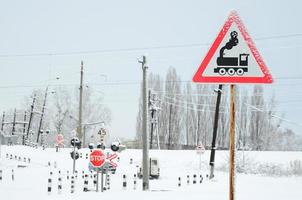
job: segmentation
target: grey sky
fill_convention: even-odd
[[[1,27],[0,38],[0,89],[1,93],[0,106],[0,111],[19,106],[24,96],[29,94],[32,89],[40,88],[44,89],[47,84],[56,84],[53,80],[58,74],[61,78],[60,85],[69,84],[74,88],[79,81],[79,71],[80,61],[83,60],[85,65],[85,82],[99,92],[98,95],[105,95],[105,101],[112,110],[114,118],[111,127],[111,134],[126,137],[135,135],[135,121],[138,108],[139,82],[141,78],[141,69],[135,58],[147,53],[150,72],[159,73],[164,76],[169,66],[175,67],[183,80],[191,80],[192,77],[231,10],[236,10],[241,18],[275,80],[274,85],[264,86],[267,94],[275,93],[279,105],[276,110],[288,120],[302,124],[299,114],[302,110],[302,94],[301,90],[302,78],[301,62],[302,50],[301,1],[247,0],[230,1],[212,0],[208,1],[192,0],[160,0],[144,1],[140,0],[84,1],[41,0],[7,1],[1,0],[0,7],[0,23]],[[178,48],[150,48],[128,51],[97,51],[180,45],[184,44],[201,44]],[[302,127],[284,122],[282,126],[291,128],[297,132],[302,132]],[[123,82],[125,84],[103,85],[105,81],[110,82]],[[74,54],[62,55],[59,53],[86,52],[90,54]],[[23,86],[21,87],[5,88],[8,86]],[[43,56],[33,56],[37,54],[46,54]],[[101,74],[108,76],[106,80]],[[274,36],[289,36],[280,38]]]

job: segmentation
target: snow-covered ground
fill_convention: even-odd
[[[0,169],[2,172],[2,180],[0,180],[0,199],[6,200],[29,199],[33,200],[50,199],[98,199],[108,198],[113,199],[166,199],[180,200],[187,199],[200,199],[215,200],[228,199],[228,173],[218,170],[215,171],[215,178],[212,180],[207,180],[205,175],[209,172],[208,163],[210,152],[206,151],[201,158],[201,167],[199,164],[199,155],[194,151],[187,150],[183,151],[154,150],[150,151],[150,157],[157,157],[160,162],[161,171],[160,180],[150,180],[150,191],[144,192],[141,189],[141,180],[138,180],[137,190],[133,190],[133,177],[137,170],[137,165],[141,162],[142,150],[126,150],[119,154],[120,158],[116,174],[111,175],[111,183],[110,190],[96,193],[95,191],[83,192],[83,187],[82,170],[89,174],[88,167],[88,159],[86,159],[86,153],[90,153],[88,149],[80,149],[79,152],[84,156],[76,161],[76,169],[79,173],[75,185],[75,193],[71,194],[70,191],[71,186],[70,179],[67,180],[67,170],[71,175],[72,167],[72,160],[69,154],[71,150],[67,148],[62,150],[57,154],[53,148],[44,150],[21,146],[2,146],[1,150]],[[237,173],[236,180],[236,191],[235,198],[242,200],[271,200],[282,200],[286,199],[291,200],[302,200],[302,176],[270,176],[258,174],[247,174]],[[248,169],[251,165],[262,164],[262,166],[272,166],[277,165],[286,169],[293,160],[302,160],[302,152],[245,152],[244,154],[240,153],[238,155],[240,161],[245,160]],[[216,155],[216,163],[217,169],[227,168],[227,163],[228,151],[218,151]],[[62,194],[58,194],[57,187],[59,170],[62,175]],[[52,172],[52,192],[48,194],[47,189],[50,172]],[[122,183],[124,173],[127,177],[127,188],[123,190]],[[197,184],[192,184],[193,173],[197,175]],[[178,188],[178,176],[182,179],[182,186]],[[200,185],[199,180],[200,173],[205,178]],[[89,183],[89,189],[95,188],[90,178]],[[24,161],[24,157],[32,159],[30,163]],[[190,175],[190,185],[187,184],[187,175]],[[14,180],[12,180],[12,168],[14,171]],[[11,154],[14,159],[9,159]],[[129,164],[132,157],[133,163]],[[17,161],[20,156],[21,161]],[[56,161],[56,167],[53,165]]]

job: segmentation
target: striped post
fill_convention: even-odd
[[[84,179],[84,186],[83,190],[84,192],[88,192],[88,176],[89,175],[85,174]]]
[[[26,162],[26,158],[24,156],[23,161],[24,162]]]
[[[125,173],[123,176],[123,189],[126,189],[127,185],[127,181]]]
[[[62,192],[62,179],[60,175],[58,178],[58,194],[61,194]]]
[[[106,175],[106,184],[107,190],[110,190],[110,176],[109,171]]]
[[[29,159],[28,157],[28,163],[32,162],[31,161],[30,157]]]
[[[69,171],[67,171],[67,180],[69,180]]]
[[[137,176],[138,175],[134,174],[134,190],[136,190],[137,186]]]
[[[203,181],[203,177],[204,176],[200,175],[200,185]]]
[[[93,177],[93,173],[94,172],[90,171],[90,176],[91,180]]]
[[[48,179],[48,185],[47,189],[49,196],[51,194],[52,186],[52,180],[50,176]]]
[[[14,169],[12,169],[12,181],[14,181]]]
[[[21,161],[21,157],[19,155],[18,160],[19,161]]]
[[[86,153],[86,161],[88,158],[88,153]]]
[[[10,158],[12,161],[12,154],[10,154]]]
[[[181,177],[178,177],[178,187],[181,187]]]
[[[130,158],[130,164],[133,164],[133,160],[134,159]]]
[[[0,180],[2,180],[2,170],[0,170]]]
[[[187,175],[187,185],[191,184],[190,183],[190,177],[191,176]]]
[[[96,174],[93,174],[93,182],[95,188],[97,183],[97,178]]]
[[[71,193],[74,193],[75,191],[75,185],[74,176],[71,176]]]
[[[78,175],[78,171],[75,171],[75,179],[77,179]]]
[[[82,153],[80,153],[79,157],[82,158]]]
[[[193,184],[196,184],[197,180],[196,179],[197,177],[195,173],[193,176]]]
[[[54,168],[57,168],[57,163],[58,162],[54,161]]]
[[[7,152],[6,154],[6,158],[10,157],[9,156]]]

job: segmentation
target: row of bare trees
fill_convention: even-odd
[[[51,130],[47,138],[49,144],[51,145],[55,143],[55,138],[57,134],[63,134],[65,139],[65,145],[69,141],[72,136],[72,132],[75,132],[78,125],[79,92],[77,88],[73,90],[69,88],[58,86],[48,91],[46,102],[46,107],[42,125],[42,130]],[[87,87],[83,95],[83,124],[103,121],[108,125],[111,121],[111,112],[109,108],[103,104],[102,98],[96,98],[91,88]],[[24,121],[25,113],[26,111],[26,122],[28,122],[31,110],[31,107],[34,97],[35,101],[32,122],[30,128],[34,134],[32,139],[36,139],[41,116],[41,112],[45,96],[45,91],[41,90],[34,90],[31,95],[25,98],[20,109],[17,110],[16,121]],[[83,125],[86,136],[86,141],[96,142],[97,138],[97,132],[101,125],[89,126],[85,126]],[[12,121],[14,110],[6,110],[4,121]],[[16,125],[15,135],[21,135],[24,131],[23,125]],[[8,124],[3,127],[3,132],[9,134],[12,128],[12,124]],[[21,143],[20,138],[19,141]]]
[[[192,85],[191,82],[181,80],[175,69],[170,67],[164,79],[160,75],[152,74],[149,75],[149,88],[157,94],[158,104],[160,110],[157,117],[159,137],[161,148],[173,149],[182,148],[193,148],[201,142],[207,149],[211,145],[216,98],[215,88],[219,85],[201,84]],[[273,96],[268,101],[264,96],[263,86],[259,85],[255,85],[250,92],[247,88],[237,87],[236,94],[236,142],[237,148],[241,148],[253,150],[297,150],[301,149],[302,139],[290,130],[280,128],[281,120],[274,118],[276,103]],[[229,144],[229,94],[228,87],[224,85],[220,107],[219,116],[218,132],[216,144],[221,149],[227,149]],[[141,114],[141,100],[140,103],[140,108],[137,116],[136,133],[137,140],[141,140],[142,129],[141,128],[142,121]]]

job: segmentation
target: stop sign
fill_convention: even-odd
[[[90,155],[90,161],[94,168],[95,167],[100,167],[104,165],[105,163],[106,156],[104,154],[101,150],[94,150]]]

